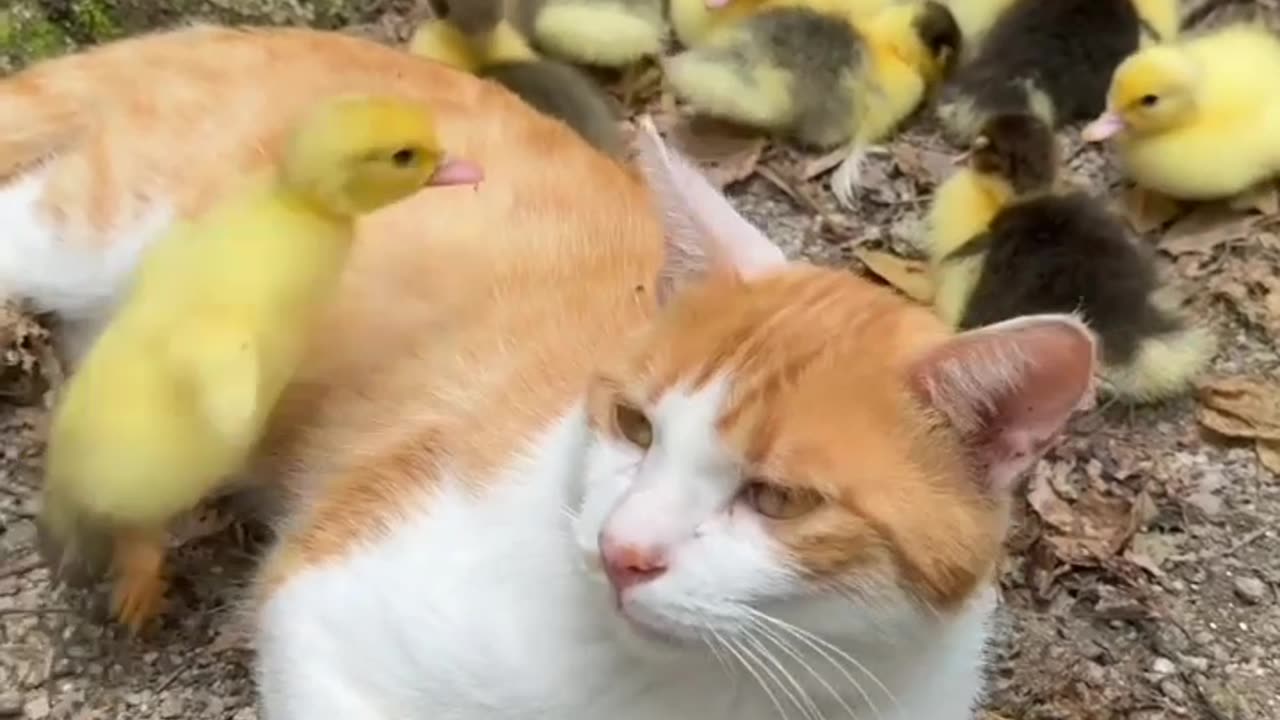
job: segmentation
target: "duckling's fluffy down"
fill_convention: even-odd
[[[817,147],[829,147],[846,141],[853,131],[856,74],[864,59],[863,43],[851,24],[845,20],[804,7],[784,7],[764,11],[737,24],[717,30],[700,45],[665,61],[665,76],[679,98],[691,103],[700,113],[761,128],[790,131],[800,142]]]
[[[972,139],[985,119],[1000,112],[1031,112],[1053,127],[1096,116],[1104,107],[1108,83],[1117,64],[1140,47],[1141,22],[1131,0],[1055,0],[1051,2],[1020,1],[1004,12],[992,27],[973,60],[960,68],[953,81],[944,88],[936,111],[949,140],[960,145]]]
[[[1061,195],[1048,195],[1013,203],[993,219],[986,234],[963,252],[982,256],[982,268],[959,324],[962,329],[982,326],[1021,315],[1048,312],[1080,312],[1101,339],[1105,382],[1112,393],[1129,400],[1142,402],[1160,399],[1183,390],[1209,362],[1217,346],[1210,332],[1187,324],[1164,299],[1151,253],[1130,239],[1122,223],[1097,201],[1081,192]]]
[[[663,50],[667,34],[663,11],[663,0],[550,0],[536,12],[533,24],[533,34],[538,44],[544,51],[561,58],[589,65],[605,67],[623,67],[646,57],[658,55]]]

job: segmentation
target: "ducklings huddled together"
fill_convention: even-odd
[[[1255,22],[1236,22],[1205,30],[1185,30],[1176,0],[669,0],[588,0],[451,0],[457,6],[419,28],[411,50],[481,74],[505,60],[556,68],[563,82],[492,76],[540,109],[567,122],[591,142],[614,155],[623,144],[602,88],[558,61],[617,67],[656,57],[667,88],[689,114],[711,117],[787,138],[802,149],[846,151],[830,182],[837,202],[850,208],[858,197],[863,159],[874,145],[888,140],[919,115],[938,124],[942,137],[962,154],[962,167],[936,189],[925,223],[924,239],[938,316],[962,330],[1032,312],[1079,312],[1102,338],[1105,389],[1130,402],[1155,401],[1183,392],[1208,364],[1217,349],[1213,333],[1182,316],[1156,271],[1155,256],[1097,196],[1064,180],[1055,131],[1075,132],[1086,143],[1109,143],[1124,174],[1143,192],[1193,202],[1242,196],[1280,174],[1280,36]]]

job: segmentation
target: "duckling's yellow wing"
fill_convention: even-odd
[[[1001,209],[998,200],[983,188],[976,174],[971,169],[962,169],[954,174],[937,189],[926,222],[925,249],[930,259],[930,273],[935,287],[934,304],[935,313],[950,326],[956,327],[960,321],[981,272],[984,254],[950,257],[984,232]]]
[[[433,60],[473,74],[478,68],[478,61],[465,35],[445,20],[431,19],[418,26],[410,40],[408,48],[410,53]]]

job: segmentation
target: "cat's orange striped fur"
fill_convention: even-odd
[[[254,478],[289,491],[280,542],[264,564],[258,589],[260,674],[267,718],[648,719],[775,718],[782,707],[832,717],[847,710],[887,719],[964,718],[979,689],[982,646],[1012,480],[1039,455],[1090,390],[1093,338],[1071,317],[1041,316],[952,337],[928,311],[840,270],[790,263],[648,129],[641,136],[640,174],[624,169],[499,88],[423,60],[345,36],[298,30],[253,32],[202,28],[140,39],[35,67],[0,84],[0,221],[14,228],[26,254],[0,251],[0,282],[8,293],[93,322],[127,275],[119,247],[145,246],[156,220],[202,209],[237,178],[276,156],[284,128],[315,97],[340,91],[397,92],[432,105],[444,145],[486,168],[479,189],[432,189],[363,222],[339,300],[320,328],[312,356],[277,413]],[[715,655],[736,657],[735,672],[759,684],[727,683]]]

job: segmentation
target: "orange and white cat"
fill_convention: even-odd
[[[0,281],[9,294],[80,319],[90,338],[140,251],[167,223],[207,204],[242,172],[275,157],[287,123],[315,97],[339,91],[400,92],[433,105],[444,143],[486,167],[482,186],[422,192],[363,221],[343,288],[304,370],[283,400],[254,477],[288,491],[277,545],[264,562],[253,600],[262,711],[267,720],[656,720],[804,719],[962,720],[979,700],[996,573],[1015,478],[1039,457],[1075,409],[1091,400],[1096,343],[1087,328],[1070,316],[1034,316],[952,336],[931,313],[848,273],[789,261],[642,121],[637,172],[621,167],[498,87],[363,40],[305,30],[245,31],[199,28],[135,39],[42,65],[0,82]]]

